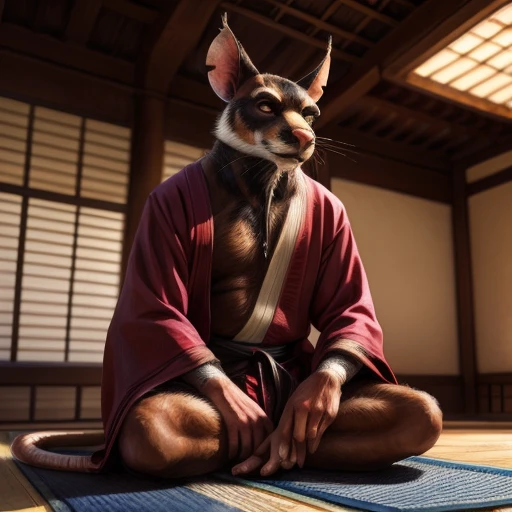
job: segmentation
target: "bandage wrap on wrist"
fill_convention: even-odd
[[[222,376],[226,376],[219,362],[213,361],[204,364],[194,369],[182,376],[182,379],[188,384],[199,390],[206,382],[212,378]]]
[[[322,360],[317,369],[317,371],[325,370],[335,372],[341,379],[344,384],[354,377],[363,365],[357,359],[342,352],[335,351],[330,353]]]

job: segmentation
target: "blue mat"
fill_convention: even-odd
[[[377,512],[436,512],[487,508],[512,504],[512,470],[456,463],[422,457],[411,457],[383,471],[359,473],[304,471],[295,470],[280,475],[279,479],[259,479],[251,480],[236,478],[229,475],[219,475],[226,479],[293,498],[307,503],[310,497],[331,503]]]
[[[229,474],[215,474],[214,477],[265,490],[301,501],[318,505],[316,500],[376,512],[436,512],[487,508],[512,504],[512,470],[462,464],[420,457],[411,457],[385,470],[376,472],[328,472],[296,470],[281,474],[278,479],[243,479],[234,477]],[[136,476],[123,472],[103,474],[85,474],[60,472],[34,468],[18,463],[20,467],[29,480],[57,512],[241,512],[238,508],[230,506],[185,487],[183,482],[169,482]]]
[[[47,501],[55,512],[192,512],[196,511],[207,512],[241,512],[240,509],[227,505],[217,500],[191,490],[181,484],[136,477],[126,473],[90,474],[61,472],[30,467],[19,462],[18,465],[31,483]]]

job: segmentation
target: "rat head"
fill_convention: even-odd
[[[215,134],[218,139],[230,146],[244,153],[272,161],[282,170],[293,169],[313,155],[315,144],[315,134],[312,127],[314,121],[321,113],[316,103],[322,95],[329,74],[331,42],[329,42],[326,55],[317,68],[296,83],[278,76],[267,74],[260,74],[228,26],[224,15],[222,30],[212,43],[208,52],[206,64],[211,68],[207,76],[215,93],[228,104],[217,121]]]

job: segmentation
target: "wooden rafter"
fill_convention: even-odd
[[[314,26],[318,30],[323,30],[334,35],[336,35],[346,40],[359,43],[364,46],[369,47],[375,46],[373,42],[354,33],[342,29],[337,26],[327,22],[323,18],[318,18],[295,8],[283,4],[277,0],[263,0],[267,3],[280,8],[283,12],[296,18],[307,22]]]
[[[265,26],[267,26],[297,40],[301,41],[312,46],[325,50],[326,46],[326,42],[322,41],[290,27],[276,22],[272,19],[245,8],[241,7],[230,2],[222,2],[221,7],[227,10],[237,13]],[[341,60],[354,63],[359,62],[359,58],[353,55],[333,47],[331,53],[332,57]]]
[[[340,142],[352,145],[352,149],[364,155],[369,154],[384,157],[389,160],[399,162],[403,162],[422,169],[444,173],[450,172],[450,163],[446,157],[440,153],[435,151],[427,151],[389,140],[383,140],[382,138],[363,133],[349,128],[337,127],[329,127],[317,133],[319,135],[324,136]]]
[[[312,56],[316,48],[309,47],[303,52],[300,59],[288,59],[287,63],[282,70],[282,75],[291,78],[302,69],[304,62],[307,62]],[[322,21],[326,21],[338,10],[341,5],[341,0],[333,0],[331,4],[327,7],[319,19]],[[321,30],[317,27],[314,27],[308,33],[309,36],[313,37]],[[341,50],[350,43],[350,40],[344,40]]]
[[[396,63],[400,61],[400,67],[420,57],[425,51],[424,41],[431,38],[434,32],[439,40],[450,36],[457,24],[464,24],[466,20],[474,18],[476,12],[487,8],[490,0],[455,0],[451,2],[440,2],[436,0],[428,0],[419,7],[398,27],[393,31],[379,44],[367,53],[357,70],[333,85],[327,87],[325,97],[322,101],[324,114],[320,120],[320,124],[324,126],[334,121],[345,108],[357,99],[363,96],[372,88],[378,84],[382,76],[388,76],[390,70],[395,69]],[[495,0],[501,2],[505,0]]]
[[[143,86],[145,89],[166,94],[172,80],[182,63],[199,41],[202,34],[219,3],[219,0],[213,0],[206,2],[202,0],[181,0],[175,8],[169,7],[166,13],[158,18],[143,46],[142,56],[140,62]]]
[[[45,17],[48,5],[43,1],[39,1],[37,6],[34,24],[35,29],[39,29],[43,24],[43,21]]]
[[[274,21],[278,22],[282,17],[284,14],[284,10],[283,12],[282,8],[284,5],[288,6],[292,4],[294,0],[284,0],[286,1],[282,3],[275,9],[276,13],[274,19]],[[338,1],[340,0],[336,0],[334,1]],[[239,3],[241,2],[236,2]]]
[[[416,6],[409,0],[393,0],[394,2],[403,6],[411,10],[415,8]]]
[[[194,104],[200,108],[205,107],[216,110],[216,112],[220,112],[226,104],[215,95],[209,86],[197,81],[180,75],[176,75],[173,80],[170,86],[169,93],[171,97],[187,101]]]
[[[378,156],[366,154],[362,156],[355,162],[337,154],[329,153],[327,159],[331,176],[387,189],[443,203],[451,203],[451,184],[449,176],[427,170],[402,162],[392,160]]]
[[[1,23],[0,28],[0,46],[19,54],[30,55],[44,61],[54,62],[68,68],[86,71],[93,75],[109,78],[121,83],[133,84],[134,67],[129,63],[99,53],[86,48],[65,44],[52,37],[40,34],[9,23]]]
[[[372,20],[372,18],[368,17],[364,17],[358,24],[355,28],[354,32],[359,34]],[[390,2],[392,0],[382,0],[376,7],[378,11],[382,11]],[[344,42],[342,45],[342,49],[345,48],[348,43],[349,42]]]
[[[512,149],[512,135],[505,135],[493,141],[493,143],[482,149],[473,147],[469,147],[464,151],[459,152],[454,161],[458,167],[462,167],[466,168],[497,156]]]
[[[358,11],[367,16],[375,19],[390,26],[395,27],[400,23],[396,20],[380,12],[354,0],[342,0],[342,4],[346,5],[346,6]]]
[[[489,176],[482,178],[475,182],[468,184],[466,188],[467,195],[473,195],[495,187],[501,185],[505,184],[512,181],[512,166],[510,166]]]
[[[64,34],[65,40],[71,41],[78,44],[85,44],[88,40],[93,29],[102,5],[102,0],[76,0],[70,15],[69,21]]]
[[[103,5],[107,8],[129,18],[136,20],[145,24],[150,24],[154,22],[158,16],[158,12],[152,9],[124,0],[103,0]]]
[[[487,135],[483,132],[475,129],[471,127],[467,127],[456,123],[452,123],[440,118],[434,117],[422,111],[401,105],[372,96],[364,96],[360,101],[363,105],[373,107],[389,112],[393,112],[404,118],[411,118],[419,122],[427,124],[434,127],[438,130],[450,130],[451,133],[461,135],[486,139]]]
[[[57,105],[63,110],[83,116],[101,119],[116,124],[128,126],[133,118],[132,112],[133,108],[133,91],[131,87],[109,78],[95,76],[84,70],[75,70],[63,65],[51,62],[47,60],[13,52],[9,50],[0,49],[0,90],[12,97],[48,105]]]

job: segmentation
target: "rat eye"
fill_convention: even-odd
[[[261,112],[268,113],[273,113],[273,111],[274,111],[272,106],[269,102],[265,101],[264,101],[257,103],[257,107]]]

